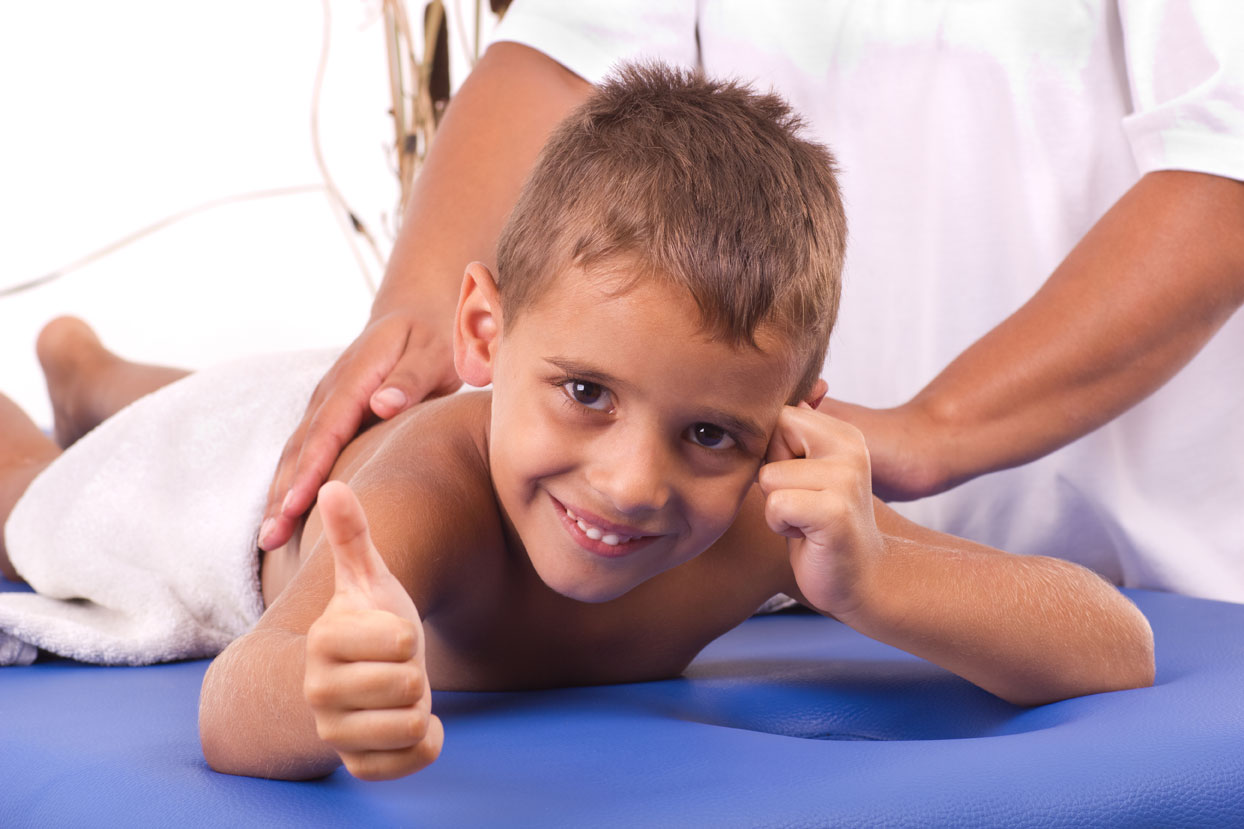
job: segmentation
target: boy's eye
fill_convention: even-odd
[[[571,380],[564,383],[562,387],[567,396],[579,404],[592,409],[602,411],[609,411],[612,407],[610,395],[604,387],[595,383],[579,380]]]
[[[734,439],[722,428],[709,423],[696,423],[688,429],[688,438],[697,445],[707,448],[720,450],[729,449],[736,445]]]

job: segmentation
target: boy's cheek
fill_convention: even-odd
[[[697,511],[697,535],[711,536],[708,542],[710,544],[722,535],[734,522],[742,510],[749,497],[756,488],[754,481],[756,473],[750,472],[738,476],[738,480],[733,480],[727,485],[715,487],[713,493],[705,492],[706,497],[700,501]]]

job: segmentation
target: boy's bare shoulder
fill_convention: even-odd
[[[355,443],[367,442],[364,447],[365,465],[373,469],[373,474],[418,480],[431,471],[448,472],[452,480],[442,482],[452,485],[455,481],[488,480],[487,444],[491,395],[486,392],[467,392],[425,402],[415,406],[386,423],[380,424],[357,439]]]
[[[487,448],[490,396],[487,392],[467,392],[420,404],[386,423],[375,426],[352,443],[353,457],[345,456],[332,476],[346,481],[356,493],[367,514],[372,537],[394,574],[402,581],[424,614],[435,612],[438,598],[482,557],[490,555],[503,544],[502,526],[489,474]]]

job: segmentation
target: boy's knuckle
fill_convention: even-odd
[[[852,511],[852,504],[851,499],[839,491],[824,494],[820,506],[821,512],[826,523],[836,523]]]
[[[411,745],[421,742],[427,734],[428,728],[428,715],[417,709],[413,709],[408,716],[402,718],[401,737]]]
[[[401,620],[405,623],[397,627],[394,632],[393,644],[396,657],[403,660],[412,658],[415,652],[418,639],[414,625],[407,620]]]
[[[388,774],[387,766],[383,756],[373,752],[349,752],[342,755],[343,764],[352,775],[362,780],[373,781],[388,779],[393,775]]]
[[[314,708],[324,708],[331,702],[331,694],[330,685],[316,672],[308,672],[304,680],[303,689],[303,695],[308,704]]]
[[[770,493],[768,500],[768,506],[772,513],[778,515],[784,515],[789,514],[794,505],[793,491],[786,489],[780,489]]]
[[[334,627],[330,616],[322,616],[308,629],[306,646],[309,653],[323,654],[331,651],[334,634]]]
[[[423,697],[423,676],[418,670],[412,668],[401,673],[397,680],[397,703],[403,705],[412,705]]]
[[[440,742],[433,742],[428,740],[424,740],[414,747],[412,751],[412,759],[416,765],[412,771],[426,767],[438,759],[441,752],[442,746]]]
[[[343,734],[343,725],[339,717],[331,716],[317,715],[315,719],[317,736],[323,741],[331,745],[342,742]]]

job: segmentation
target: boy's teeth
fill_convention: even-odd
[[[587,537],[593,540],[599,540],[610,546],[616,546],[624,542],[632,540],[632,538],[627,536],[622,536],[612,533],[605,533],[600,529],[589,524],[579,518],[570,510],[566,508],[566,514],[574,521]]]

